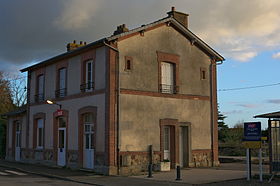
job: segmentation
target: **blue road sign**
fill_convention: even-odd
[[[242,140],[247,141],[261,141],[261,122],[245,122],[244,125],[244,139]]]

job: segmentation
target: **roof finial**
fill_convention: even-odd
[[[171,8],[171,11],[175,11],[175,7],[173,5]]]

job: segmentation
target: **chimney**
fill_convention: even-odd
[[[79,45],[77,42],[76,44],[76,40],[74,40],[73,43],[68,43],[67,46],[67,52],[74,50],[78,48],[86,45],[86,42],[80,41]]]
[[[172,7],[170,12],[167,12],[167,13],[169,17],[173,17],[175,19],[180,23],[187,28],[188,28],[188,18],[189,14],[186,14],[181,12],[175,11],[175,7]]]
[[[119,26],[118,25],[117,30],[115,30],[113,35],[117,35],[125,32],[128,32],[129,31],[128,27],[127,29],[125,24],[123,24]]]

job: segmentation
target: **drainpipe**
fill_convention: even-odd
[[[215,59],[213,59],[211,60],[210,69],[210,98],[211,102],[210,100],[211,114],[211,142],[212,156],[211,154],[212,158],[212,166],[214,166],[214,136],[213,134],[214,130],[214,124],[215,124],[213,112],[214,112],[214,108],[212,107],[214,107],[213,98],[213,82],[214,84],[213,79],[214,81],[213,74],[213,66],[215,65],[219,65],[223,64],[223,61],[215,61]],[[217,93],[216,95],[216,100],[217,98]],[[215,92],[217,91],[216,89]]]
[[[117,48],[113,47],[105,42],[104,40],[103,43],[103,44],[116,52],[117,54],[116,58],[117,64],[116,63],[117,69],[117,73],[116,77],[117,81],[117,94],[116,98],[117,114],[116,113],[117,117],[116,127],[117,133],[116,141],[117,149],[117,173],[119,176],[120,172],[120,156],[119,141],[120,136],[119,132],[120,118],[120,73],[119,56],[119,50]]]

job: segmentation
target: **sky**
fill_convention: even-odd
[[[131,29],[157,20],[167,16],[166,12],[170,11],[173,5],[177,11],[189,13],[189,29],[222,55],[226,59],[223,64],[218,66],[218,94],[219,110],[227,117],[225,121],[232,128],[237,122],[250,121],[261,121],[264,129],[267,121],[253,118],[254,115],[280,110],[280,85],[276,85],[280,82],[279,72],[280,66],[280,0],[152,0],[35,0],[0,0],[0,42],[0,70],[8,73],[19,74],[18,70],[64,52],[66,51],[66,44],[75,40],[89,43],[104,37],[110,36],[118,25],[125,24]],[[275,86],[268,86],[261,88],[251,88],[239,90],[229,90],[235,88],[267,85],[276,84]]]

